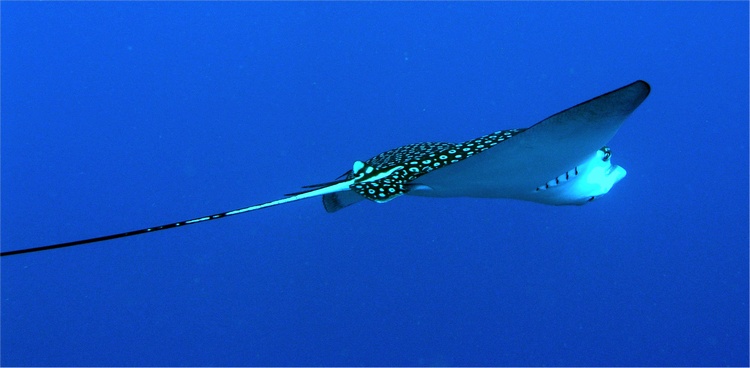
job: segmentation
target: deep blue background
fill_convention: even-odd
[[[2,259],[2,365],[748,365],[748,3],[2,3],[2,248],[6,250],[85,238],[191,218],[275,199],[304,185],[331,180],[351,167],[352,162],[403,144],[429,140],[460,141],[501,129],[529,126],[553,113],[641,78],[652,84],[653,92],[610,143],[614,161],[630,172],[608,195],[584,207],[555,207],[505,200],[400,198],[384,205],[362,203],[330,216],[315,199],[195,226],[103,243]]]

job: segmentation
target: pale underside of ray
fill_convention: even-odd
[[[410,183],[415,189],[406,194],[434,197],[457,197],[506,198],[534,200],[536,187],[582,163],[595,152],[607,144],[627,117],[638,107],[649,94],[650,88],[643,80],[631,84],[560,112],[536,124],[516,136],[481,153],[459,162],[428,173]]]

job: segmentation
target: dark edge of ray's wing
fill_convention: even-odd
[[[630,84],[578,104],[555,114],[530,127],[527,132],[537,126],[550,124],[552,122],[559,125],[561,120],[566,120],[575,121],[580,119],[569,119],[568,116],[572,113],[576,115],[588,114],[585,119],[593,123],[598,123],[603,115],[613,116],[618,115],[623,118],[619,122],[620,125],[648,96],[651,89],[649,84],[641,79]],[[618,109],[611,109],[616,106]],[[605,108],[599,105],[607,106]]]

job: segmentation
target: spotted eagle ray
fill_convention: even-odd
[[[52,245],[0,252],[0,256],[28,253],[97,242],[141,234],[209,221],[321,195],[326,212],[334,212],[365,199],[380,203],[387,202],[403,195],[413,195],[429,197],[467,197],[516,199],[554,205],[583,205],[605,194],[626,175],[626,170],[611,163],[611,150],[606,145],[624,121],[648,96],[651,86],[640,80],[587,101],[551,116],[528,128],[501,130],[463,143],[426,142],[406,145],[384,152],[365,161],[355,161],[352,168],[334,181],[306,186],[304,191],[288,194],[285,198],[221,213],[127,232]]]

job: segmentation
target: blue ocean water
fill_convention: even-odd
[[[508,200],[399,198],[386,204],[364,203],[327,215],[317,198],[194,226],[84,246],[2,258],[0,364],[57,366],[204,365],[439,365],[748,366],[748,3],[402,3],[2,2],[2,250],[64,242],[183,220],[276,199],[305,185],[333,180],[355,162],[404,144],[422,141],[461,141],[502,129],[525,127],[566,108],[639,79],[650,82],[652,94],[612,139],[613,161],[628,170],[628,176],[607,195],[583,207],[554,207]]]

